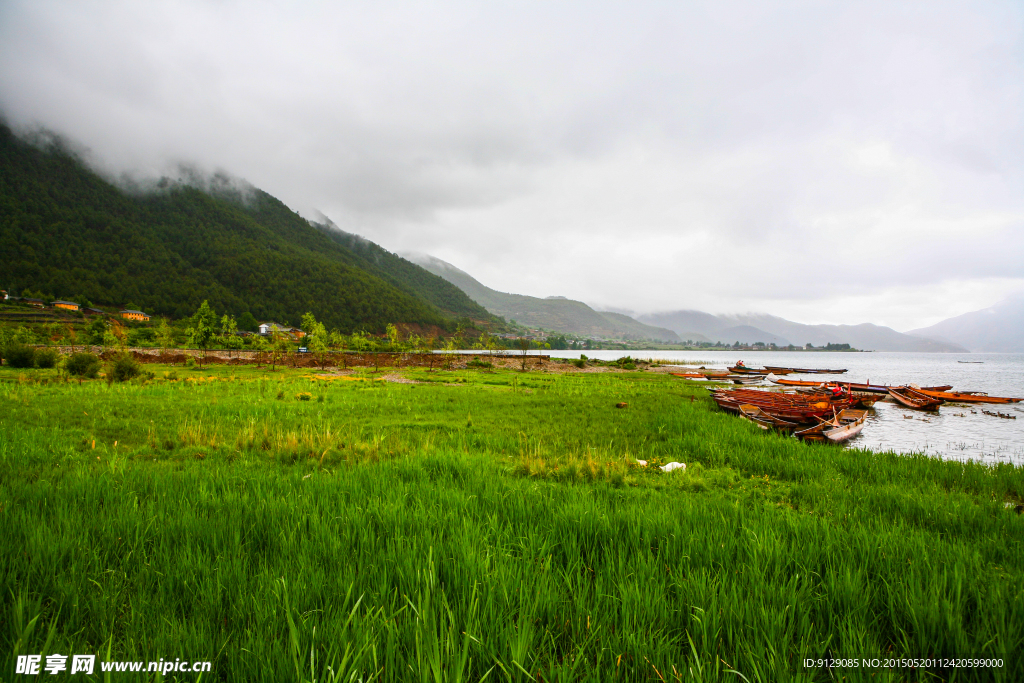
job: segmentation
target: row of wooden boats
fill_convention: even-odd
[[[782,386],[830,388],[837,385],[849,391],[877,393],[890,395],[897,401],[909,407],[919,407],[910,403],[928,402],[938,400],[937,406],[944,402],[977,403],[1005,404],[1022,402],[1023,398],[990,396],[983,392],[951,392],[952,385],[945,385],[928,387],[877,385],[848,382],[820,382],[783,379],[770,374],[765,379],[774,384]],[[892,395],[895,388],[897,395]]]
[[[762,390],[744,389],[712,390],[712,399],[724,410],[735,413],[765,429],[774,429],[791,432],[799,438],[811,441],[843,442],[855,436],[863,429],[866,419],[866,411],[853,407],[858,404],[859,398],[848,393],[841,397],[834,397],[829,392],[781,393]]]
[[[843,442],[859,434],[866,424],[867,410],[880,400],[890,399],[905,407],[917,410],[936,410],[945,402],[1005,404],[1022,402],[1022,398],[988,396],[982,392],[954,392],[951,385],[920,387],[916,385],[890,385],[831,380],[822,381],[787,379],[784,375],[797,373],[816,374],[843,374],[846,369],[816,369],[767,366],[763,369],[747,368],[741,362],[725,371],[716,371],[703,368],[696,372],[671,373],[679,377],[745,384],[767,381],[793,391],[782,391],[761,389],[709,387],[712,398],[721,409],[735,413],[763,428],[787,431],[804,440],[813,441]]]

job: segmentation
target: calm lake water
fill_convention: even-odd
[[[891,385],[914,384],[924,386],[950,384],[957,390],[986,392],[995,396],[1024,397],[1024,354],[961,354],[880,352],[860,353],[696,351],[589,351],[588,357],[611,361],[625,355],[700,365],[723,369],[742,359],[748,367],[779,366],[817,368],[848,368],[844,375],[787,375],[796,379],[833,379]],[[989,463],[1008,462],[1024,465],[1024,404],[992,405],[945,404],[935,413],[907,409],[896,403],[878,402],[870,412],[862,434],[848,442],[848,447],[905,452],[923,452],[951,459],[974,459]],[[580,351],[550,351],[552,357],[579,358]],[[982,414],[981,409],[1018,416],[1015,421]]]

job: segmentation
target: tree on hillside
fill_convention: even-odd
[[[78,336],[77,332],[73,325],[67,324],[64,336],[64,340],[70,347],[70,354],[75,354],[75,346],[77,342]]]
[[[115,344],[119,346],[124,353],[127,350],[128,340],[128,331],[123,323],[117,320],[111,320],[109,326],[109,330],[115,341]]]
[[[167,319],[162,317],[158,326],[156,335],[157,341],[161,348],[161,353],[165,353],[168,348],[175,346],[175,337],[173,328],[169,324]]]
[[[516,344],[517,348],[521,351],[522,371],[526,371],[526,364],[528,353],[532,346],[533,345],[531,340],[524,337],[517,338]]]
[[[333,329],[329,335],[329,345],[332,351],[340,349],[342,358],[343,368],[347,368],[346,348],[348,343],[347,337],[336,329]]]
[[[208,348],[215,335],[215,328],[217,321],[215,313],[205,299],[195,313],[190,319],[187,331],[189,343],[202,350],[202,355],[200,359],[200,370],[202,367],[202,363],[205,359]]]
[[[445,343],[443,347],[444,353],[444,366],[446,370],[450,370],[454,361],[455,353],[456,349],[459,348],[454,338],[450,338]]]
[[[351,347],[356,351],[361,353],[364,352],[370,348],[370,342],[367,338],[365,331],[360,330],[352,333],[350,338],[351,342]]]
[[[256,352],[257,368],[259,368],[264,358],[264,354],[270,349],[270,345],[267,339],[262,335],[256,334],[251,339],[251,347]]]
[[[311,312],[307,312],[302,318],[302,328],[306,333],[306,347],[313,354],[321,368],[325,370],[327,355],[328,357],[330,339],[323,323],[317,321]]]
[[[436,338],[432,336],[421,337],[419,343],[419,352],[429,354],[429,371],[432,372],[436,356],[433,352],[437,344]]]
[[[108,347],[112,348],[118,344],[118,339],[113,330],[113,325],[114,321],[110,320],[105,320],[100,343],[102,348],[100,352],[106,352]]]
[[[107,322],[105,318],[98,316],[90,323],[87,329],[89,343],[93,345],[102,345],[105,332],[107,331]]]
[[[290,345],[288,340],[284,334],[276,329],[271,330],[271,345],[272,371],[276,370],[276,364],[280,361],[284,354],[288,352]]]
[[[399,344],[399,332],[397,327],[392,323],[388,323],[386,327],[386,335],[388,339],[391,352],[392,351],[400,351]]]
[[[238,326],[236,321],[233,316],[226,314],[221,318],[220,325],[220,334],[218,340],[225,348],[229,349],[229,357],[230,355],[230,350],[241,348],[242,342],[241,338],[237,335]]]

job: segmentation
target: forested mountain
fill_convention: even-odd
[[[492,313],[528,326],[577,335],[639,340],[644,339],[676,342],[680,340],[672,330],[644,324],[625,315],[617,313],[596,311],[583,302],[557,297],[543,299],[524,295],[502,293],[485,286],[467,273],[444,261],[428,255],[408,255],[409,259],[451,282]]]
[[[369,242],[340,231],[330,224],[312,225],[269,194],[250,187],[239,188],[223,179],[200,188],[187,181],[164,180],[146,192],[124,192],[92,172],[57,140],[33,145],[16,137],[8,127],[0,125],[0,286],[16,293],[28,288],[55,297],[102,305],[132,304],[152,314],[185,317],[207,299],[216,310],[240,315],[247,311],[259,319],[294,324],[309,310],[331,328],[378,331],[391,321],[450,327],[456,317],[492,322],[494,318],[452,284]]]

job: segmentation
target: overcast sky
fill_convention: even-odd
[[[578,2],[177,2],[0,1],[0,110],[16,128],[47,127],[83,145],[107,172],[157,177],[182,162],[244,178],[311,218],[320,213],[395,252],[426,252],[450,262],[494,289],[538,296],[563,295],[601,307],[646,312],[692,308],[716,313],[765,312],[808,323],[879,323],[905,331],[988,305],[1024,289],[1024,13],[1020,2]]]

